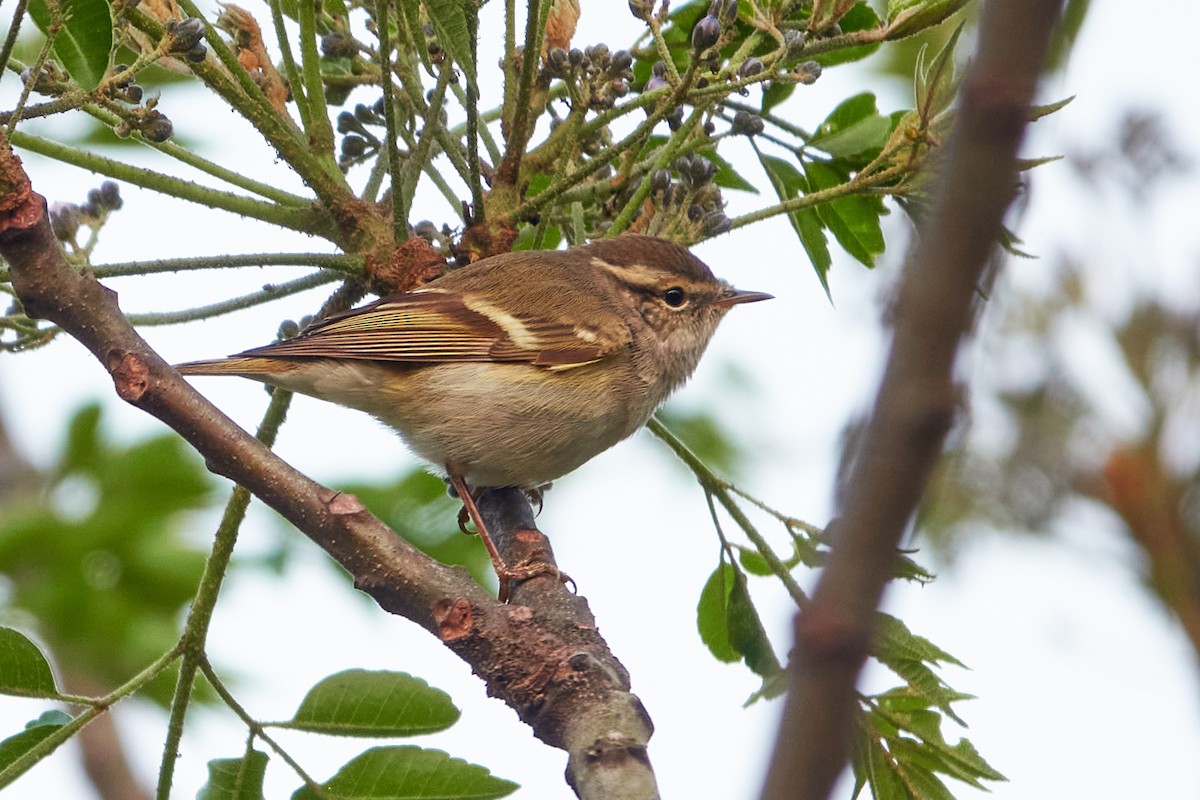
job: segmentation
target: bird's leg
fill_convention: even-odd
[[[447,469],[449,481],[462,502],[466,514],[473,523],[490,556],[499,581],[498,599],[502,602],[507,602],[509,591],[509,584],[512,573],[500,554],[486,527],[475,503],[472,492],[463,478],[454,471]],[[465,530],[464,521],[460,513],[460,527]]]
[[[523,561],[514,566],[509,566],[501,556],[484,523],[475,501],[475,497],[463,478],[453,470],[447,469],[448,479],[454,491],[463,502],[463,507],[459,515],[459,525],[462,530],[469,533],[465,525],[468,518],[472,521],[490,556],[499,581],[498,597],[503,603],[508,601],[512,581],[522,581],[542,575],[550,575],[561,581],[574,585],[573,581],[553,564],[538,560]]]

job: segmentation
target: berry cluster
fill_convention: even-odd
[[[543,75],[546,79],[559,78],[578,88],[577,98],[582,98],[589,109],[598,110],[611,108],[615,102],[629,93],[632,74],[633,55],[627,50],[610,51],[607,45],[600,43],[581,50],[574,47],[569,51],[553,47],[546,56]]]
[[[207,56],[207,51],[203,42],[205,34],[205,25],[202,19],[190,17],[181,21],[169,20],[166,25],[165,47],[168,53],[184,56],[186,60],[192,63],[198,63],[204,61]]]
[[[97,231],[111,212],[120,209],[123,205],[118,184],[112,181],[104,181],[99,187],[89,190],[85,202],[81,204],[69,203],[54,203],[49,213],[51,227],[56,237],[62,242],[75,245],[79,229],[83,224]]]
[[[338,114],[336,126],[338,132],[344,135],[340,148],[339,166],[345,170],[377,153],[382,143],[381,139],[369,130],[367,126],[378,127],[385,127],[383,98],[381,96],[370,108],[364,104],[357,104],[353,112],[342,112]]]

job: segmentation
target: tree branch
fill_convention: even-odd
[[[543,741],[557,741],[568,752],[567,781],[581,798],[621,798],[625,800],[658,800],[657,784],[647,756],[647,743],[654,728],[640,700],[631,693],[628,672],[613,656],[596,630],[595,620],[584,598],[563,590],[563,580],[551,574],[518,583],[512,591],[512,603],[538,609],[545,619],[564,631],[577,630],[580,636],[571,642],[523,640],[514,643],[524,648],[534,646],[540,651],[532,654],[546,666],[542,679],[523,688],[530,693],[523,703],[522,718]],[[479,500],[479,508],[502,556],[509,565],[538,564],[555,565],[549,541],[536,527],[529,504],[517,489],[488,490]],[[499,658],[494,665],[504,670],[505,658]],[[530,653],[519,652],[520,659],[528,659]]]
[[[0,142],[0,255],[8,262],[13,286],[28,315],[52,320],[89,349],[111,375],[119,397],[165,422],[204,455],[210,470],[238,482],[293,523],[353,575],[356,587],[370,595],[384,609],[411,619],[438,637],[486,680],[489,692],[513,707],[543,741],[570,753],[569,775],[580,798],[657,798],[644,749],[652,727],[638,699],[628,692],[629,677],[600,636],[585,602],[550,577],[532,579],[514,588],[514,603],[502,605],[474,582],[464,568],[444,565],[420,552],[369,513],[355,497],[330,490],[301,475],[209,403],[152,350],[127,321],[118,307],[116,294],[66,262],[48,223],[45,199],[33,192],[18,157]],[[509,558],[522,559],[519,549],[543,551],[538,560],[552,559],[546,539],[534,530],[527,502],[514,492],[496,492],[482,503]],[[623,783],[615,796],[612,789],[614,777]]]
[[[834,523],[835,541],[828,564],[807,607],[795,619],[796,652],[790,667],[790,687],[763,799],[825,798],[845,765],[856,699],[855,683],[867,653],[877,607],[891,572],[895,550],[917,506],[959,402],[952,374],[960,344],[971,326],[977,289],[1017,185],[1015,158],[1061,0],[994,0],[985,6],[980,26],[978,52],[963,87],[956,123],[945,153],[936,204],[910,252],[897,301],[891,353],[861,448],[854,455],[842,517]]]

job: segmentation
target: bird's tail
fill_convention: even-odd
[[[177,364],[174,368],[183,375],[229,375],[259,379],[263,379],[285,373],[300,367],[301,363],[297,360],[270,358],[255,356],[234,356],[226,358],[196,361]]]

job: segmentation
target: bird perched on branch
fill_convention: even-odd
[[[494,256],[448,273],[414,291],[397,294],[319,321],[298,336],[225,358],[177,365],[184,375],[236,375],[365,411],[394,428],[415,452],[445,474],[488,547],[505,597],[509,580],[530,575],[505,565],[486,531],[471,494],[486,488],[512,486],[532,491],[573,470],[644,426],[657,407],[692,374],[720,321],[734,305],[768,299],[769,294],[738,290],[716,278],[708,267],[681,245],[653,237],[625,235],[562,251],[520,251]]]

